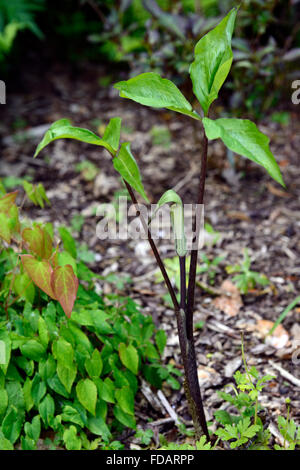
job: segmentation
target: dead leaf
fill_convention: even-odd
[[[239,211],[229,211],[228,213],[227,211],[227,216],[232,219],[242,220],[243,221],[250,222],[251,220],[251,219],[246,213]]]
[[[200,365],[198,368],[198,378],[200,386],[204,387],[205,388],[211,384],[216,385],[222,380],[221,375],[214,369],[210,367]]]
[[[230,316],[236,316],[243,305],[242,299],[239,291],[237,287],[229,280],[224,280],[221,286],[221,290],[228,292],[231,296],[226,295],[222,295],[216,298],[213,302],[214,306],[216,307],[225,313]]]
[[[259,334],[259,336],[265,339],[265,343],[277,349],[281,349],[288,343],[289,339],[289,334],[281,324],[277,326],[272,335],[268,335],[268,333],[273,326],[274,322],[267,320],[262,319],[257,321],[256,325],[254,327],[255,331]]]
[[[267,183],[267,187],[270,193],[279,197],[290,197],[291,195],[286,191],[280,189],[276,187],[272,184],[271,183]]]

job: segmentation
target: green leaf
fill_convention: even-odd
[[[22,427],[24,419],[24,414],[19,411],[15,406],[11,406],[8,412],[4,418],[2,424],[2,430],[4,437],[10,441],[13,445],[16,442],[21,432]]]
[[[164,79],[157,73],[150,72],[141,74],[126,81],[121,81],[113,86],[120,91],[120,96],[122,97],[131,99],[141,104],[157,108],[165,108],[184,114],[188,115],[196,119],[202,119],[193,110],[191,104],[186,99],[174,83],[167,79]]]
[[[77,368],[76,364],[71,364],[73,365],[67,366],[65,365],[60,362],[58,362],[57,367],[57,374],[60,381],[65,388],[68,393],[71,393],[72,386],[77,374]],[[50,386],[52,386],[50,384],[53,384],[53,380],[51,378],[48,382]],[[61,391],[57,393],[61,393],[64,395]]]
[[[48,393],[45,398],[43,400],[39,405],[38,407],[40,415],[46,428],[47,429],[51,421],[51,420],[54,416],[55,408],[55,404],[53,398]]]
[[[115,403],[114,393],[115,389],[115,385],[114,384],[108,376],[103,382],[100,378],[96,381],[95,382],[97,386],[99,397],[106,402],[111,403]]]
[[[46,348],[48,344],[49,340],[49,335],[46,323],[43,317],[40,316],[38,320],[38,328],[39,338],[43,346]]]
[[[136,376],[138,372],[139,358],[138,353],[136,349],[133,345],[128,345],[127,347],[124,343],[120,343],[119,348],[119,354],[122,364],[126,367],[132,372],[133,372]]]
[[[8,395],[6,389],[0,389],[0,417],[5,413],[8,403]]]
[[[201,105],[205,115],[207,115],[208,110],[212,102],[218,97],[218,93],[226,78],[230,70],[232,62],[233,56],[231,48],[231,39],[234,27],[237,9],[233,8],[228,14],[217,26],[197,42],[195,49],[195,59],[190,68],[190,74],[193,85],[193,90]]]
[[[38,374],[36,374],[32,382],[31,387],[31,395],[35,405],[38,406],[43,397],[45,396],[47,389],[45,382],[41,380]]]
[[[83,379],[78,382],[78,383],[76,387],[76,393],[79,401],[83,406],[86,409],[93,415],[95,415],[96,404],[97,400],[97,388],[95,384],[92,380],[88,379]]]
[[[27,273],[20,273],[15,276],[15,277],[13,285],[13,289],[15,293],[19,296],[23,298],[27,301],[32,304],[34,300],[35,292],[35,288],[33,283],[29,277]]]
[[[68,229],[62,226],[63,227],[59,227],[59,234],[63,242],[64,250],[67,251],[75,260],[77,256],[76,244],[74,239]]]
[[[117,420],[125,426],[130,427],[128,428],[136,429],[136,422],[134,417],[133,416],[126,413],[117,405],[115,405],[113,409],[114,416],[115,416]]]
[[[101,436],[104,441],[108,441],[111,437],[111,434],[109,428],[105,422],[105,418],[103,415],[102,411],[101,406],[99,407],[97,403],[96,414],[95,416],[90,416],[88,420],[87,427],[92,433],[98,436]]]
[[[0,431],[0,451],[5,450],[14,450],[13,444],[7,439],[6,438],[1,430]]]
[[[127,183],[131,186],[149,203],[149,201],[145,193],[140,174],[138,166],[134,157],[131,152],[130,147],[130,143],[123,143],[120,148],[118,155],[113,159],[113,164],[115,169],[124,179]]]
[[[251,160],[265,168],[272,178],[283,186],[285,186],[279,167],[274,157],[269,148],[269,138],[259,131],[255,124],[248,120],[229,118],[221,118],[216,120],[212,120],[204,117],[203,122],[206,134],[209,139],[213,139],[220,138],[229,149],[238,154]]]
[[[162,355],[167,342],[167,338],[166,334],[164,330],[158,330],[156,334],[155,335],[155,341],[158,349],[161,355]]]
[[[38,415],[37,415],[32,419],[32,423],[26,422],[24,425],[24,430],[27,436],[31,439],[36,442],[40,436],[41,428],[40,416]]]
[[[49,144],[55,140],[63,138],[74,139],[83,142],[104,147],[113,155],[115,154],[114,149],[105,141],[89,130],[77,127],[73,127],[68,119],[60,119],[52,124],[37,147],[34,156],[35,157]]]
[[[66,342],[63,338],[59,338],[56,343],[53,344],[53,352],[58,362],[59,363],[60,363],[66,367],[73,367],[74,351],[72,346],[67,340]]]
[[[20,350],[23,355],[28,358],[33,360],[38,361],[42,358],[45,353],[46,350],[42,343],[39,340],[31,339],[25,343],[20,346]]]
[[[6,329],[0,330],[0,371],[2,371],[5,375],[6,373],[10,362],[11,354],[11,339],[9,333]]]
[[[116,399],[118,404],[122,410],[124,412],[130,415],[134,416],[134,395],[131,389],[127,386],[123,386],[121,389],[117,389],[115,392]]]
[[[28,376],[24,383],[23,387],[23,391],[25,406],[26,411],[29,412],[32,408],[34,405],[34,403],[31,392],[32,387],[32,383]]]
[[[67,430],[66,428],[63,434],[63,440],[65,444],[67,450],[80,450],[81,448],[81,441],[80,437],[77,436],[77,432],[76,427],[72,425]]]
[[[92,378],[99,377],[101,374],[103,366],[103,364],[100,353],[97,349],[95,349],[92,354],[91,358],[86,359],[85,364],[85,369],[86,369],[88,373],[90,378]]]
[[[106,128],[103,136],[103,140],[109,145],[110,145],[116,153],[119,147],[119,146],[121,127],[121,118],[117,117],[116,118],[112,118]]]
[[[79,425],[80,427],[84,427],[86,423],[86,415],[85,417],[85,421],[84,421],[82,416],[79,412],[78,409],[70,405],[65,405],[63,408],[62,416],[62,420],[68,422],[72,422],[75,424]]]
[[[131,152],[129,142],[124,142],[121,146],[118,154],[113,160],[113,164],[115,169],[124,179],[131,186],[148,202],[150,201],[146,196],[139,169],[135,159]]]

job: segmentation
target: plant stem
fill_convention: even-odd
[[[165,268],[165,267],[155,244],[153,240],[147,223],[142,215],[138,209],[138,203],[132,188],[125,180],[123,180],[125,185],[127,189],[133,204],[137,207],[137,212],[139,216],[144,229],[147,235],[148,240],[154,255],[162,274],[170,295],[175,309],[179,310],[179,306],[175,292]]]
[[[186,256],[179,256],[180,274],[180,308],[184,310],[186,310]]]
[[[193,334],[193,319],[194,301],[195,295],[196,273],[198,254],[198,245],[200,233],[200,225],[194,217],[193,230],[195,234],[194,242],[196,245],[196,249],[191,250],[191,256],[189,274],[187,297],[187,332],[188,338],[192,338]],[[203,148],[202,152],[201,161],[201,167],[197,200],[197,204],[198,205],[202,205],[204,200],[205,182],[206,174],[207,160],[208,140],[205,134],[204,135]],[[196,211],[198,210],[196,205]]]
[[[196,357],[193,338],[188,339],[187,334],[186,309],[185,300],[186,281],[185,270],[185,258],[180,262],[182,273],[181,277],[183,281],[181,291],[181,301],[183,309],[179,304],[173,287],[171,283],[163,262],[159,254],[156,246],[153,240],[147,223],[142,215],[138,210],[138,203],[132,188],[125,180],[123,180],[133,204],[136,206],[141,222],[146,233],[152,250],[164,279],[173,303],[177,322],[177,326],[180,346],[185,374],[185,379],[184,386],[189,408],[194,424],[196,437],[199,438],[204,433],[208,441],[210,440],[205,416],[198,379]]]

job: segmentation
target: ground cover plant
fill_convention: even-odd
[[[235,119],[209,119],[209,110],[229,72],[232,60],[231,41],[236,13],[234,8],[217,27],[200,40],[195,49],[195,59],[190,68],[194,91],[203,111],[196,112],[173,83],[153,73],[144,74],[116,85],[122,96],[152,107],[164,107],[184,114],[204,125],[203,147],[197,204],[203,204],[208,140],[221,138],[229,149],[263,166],[278,183],[284,184],[277,164],[269,149],[268,140],[251,121]],[[141,220],[174,306],[185,374],[185,391],[194,423],[196,439],[200,439],[197,448],[210,448],[210,439],[198,382],[193,335],[193,313],[198,251],[199,225],[195,224],[195,247],[191,251],[189,269],[185,269],[187,251],[183,223],[184,209],[182,200],[172,189],[162,195],[157,204],[158,208],[171,203],[171,213],[180,273],[179,280],[179,299],[152,237],[147,220],[141,215]],[[25,233],[25,240],[38,258],[29,253],[22,254],[22,268],[29,277],[45,294],[58,301],[61,307],[70,319],[61,319],[64,325],[80,325],[97,335],[94,315],[85,312],[81,318],[81,310],[73,307],[80,277],[72,260],[76,258],[73,245],[65,230],[59,231],[68,255],[59,256],[53,247],[50,251],[49,230],[34,227]],[[98,353],[89,351],[90,355],[81,359],[81,371],[88,374],[87,378],[80,379],[75,388],[76,396],[66,405],[78,409],[78,401],[96,420],[89,415],[82,427],[89,425],[91,433],[101,435],[101,441],[87,442],[84,436],[78,429],[79,423],[77,418],[68,429],[60,430],[61,417],[51,418],[53,405],[49,398],[39,412],[44,424],[48,423],[44,408],[50,409],[50,421],[67,448],[92,448],[108,441],[108,431],[105,427],[106,407],[97,409],[97,397],[103,397],[105,387],[97,379],[102,373]],[[121,176],[134,205],[139,208],[134,189],[148,203],[148,198],[142,183],[139,169],[127,142],[120,143],[121,118],[112,118],[101,138],[90,131],[72,126],[69,120],[63,119],[53,123],[36,150],[36,156],[51,142],[60,138],[71,138],[103,147],[111,154],[114,168]],[[115,382],[119,379],[117,390],[113,392],[113,408],[114,416],[121,424],[134,427],[132,419],[133,403],[132,390],[136,389],[135,377],[139,368],[138,347],[131,338],[127,346],[128,333],[127,329],[122,337],[112,336],[112,343],[106,352],[113,357],[127,369],[122,381],[112,360],[106,365],[113,370]],[[266,437],[260,438],[261,427],[257,416],[258,406],[257,393],[268,378],[259,378],[256,370],[249,371],[245,365],[246,375],[236,375],[237,387],[240,391],[250,390],[248,407],[251,411],[250,415],[241,414],[241,419],[218,417],[224,428],[215,433],[224,441],[231,440],[231,447],[250,445],[256,440],[256,445],[262,445]],[[51,352],[57,364],[59,382],[72,392],[72,387],[76,382],[74,371],[74,353],[79,345],[69,332],[64,334],[60,333],[62,345],[55,342]],[[164,372],[157,373],[159,356],[158,351],[162,350],[165,342],[164,334],[156,332],[156,349],[148,345],[141,344],[141,354],[144,349],[148,352],[145,359],[151,363],[141,366],[147,379],[158,387],[159,377],[167,378]],[[36,434],[28,424],[23,446],[34,446]],[[17,435],[7,429],[13,422],[13,418],[6,415],[4,439]],[[81,266],[82,280],[89,281],[89,273]],[[242,274],[252,273],[249,263],[245,262]],[[17,338],[14,346],[22,352],[22,338]],[[4,224],[9,230],[4,234],[7,238],[16,225]],[[84,401],[84,396],[88,393],[92,397],[88,404]],[[54,276],[62,272],[63,283]],[[39,333],[39,325],[32,328],[34,334]],[[115,311],[114,323],[121,311]],[[295,432],[285,433],[295,439]],[[104,382],[109,387],[110,382],[105,377]],[[79,290],[76,302],[81,300]],[[255,384],[251,377],[261,382]],[[102,318],[98,325],[108,319]],[[38,397],[34,406],[39,406]],[[12,402],[8,413],[12,413]],[[286,429],[290,421],[287,416]],[[37,354],[37,363],[41,357]],[[31,425],[36,425],[37,419]],[[115,325],[119,328],[118,320]],[[63,352],[59,355],[60,347]]]

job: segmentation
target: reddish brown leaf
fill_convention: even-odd
[[[72,312],[73,306],[75,301],[78,288],[78,280],[75,274],[71,265],[57,266],[52,273],[51,279],[51,283],[53,291],[56,297],[63,309],[66,315],[70,317]]]
[[[52,241],[50,236],[48,232],[38,225],[37,225],[32,228],[25,228],[22,233],[22,237],[24,241],[28,244],[30,250],[36,255],[42,258],[48,259],[52,253]]]
[[[229,280],[225,280],[221,285],[221,289],[225,294],[218,297],[213,302],[216,307],[221,310],[229,316],[233,316],[237,315],[239,311],[243,304],[240,293],[237,287]],[[228,294],[227,296],[225,292]]]
[[[0,212],[2,212],[7,213],[12,206],[15,202],[18,191],[14,191],[16,192],[13,192],[6,194],[0,198]]]
[[[46,260],[39,261],[31,255],[21,255],[21,260],[24,268],[27,273],[34,283],[35,284],[48,295],[55,300],[56,298],[52,288],[51,281],[52,269],[50,263]]]

